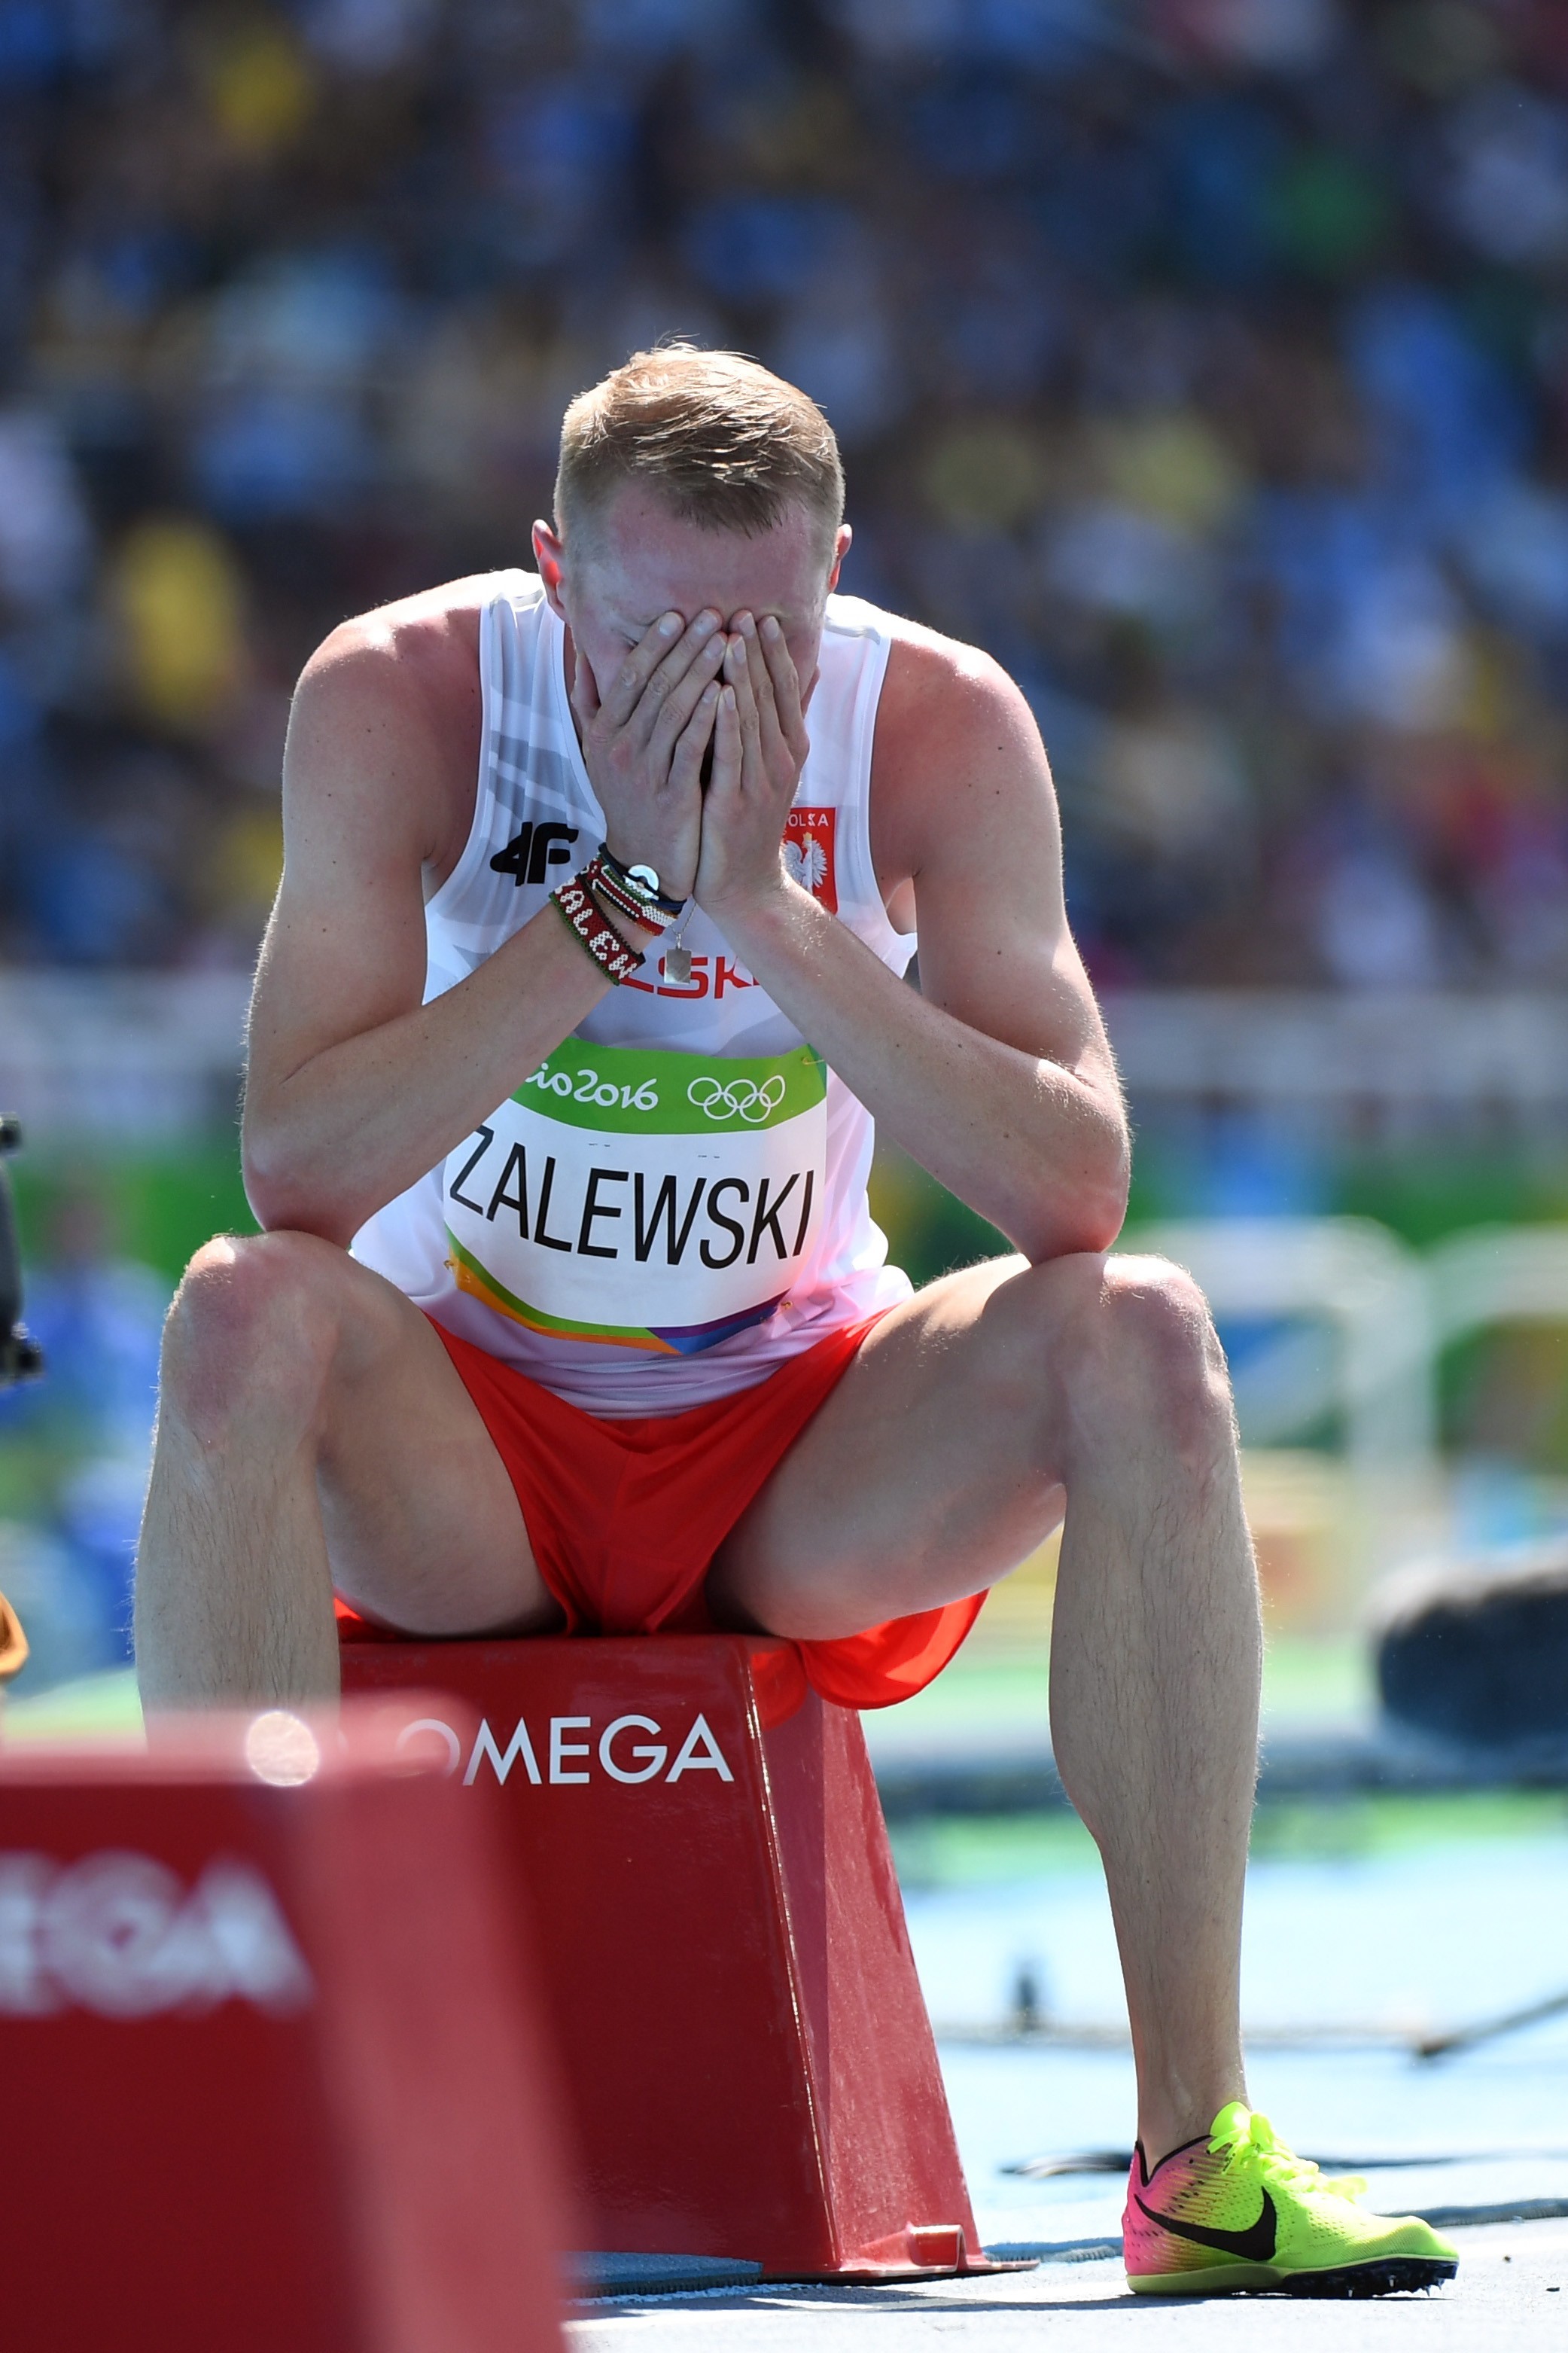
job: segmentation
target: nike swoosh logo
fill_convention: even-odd
[[[1244,2231],[1230,2231],[1187,2222],[1154,2210],[1135,2195],[1135,2201],[1145,2217],[1174,2235],[1196,2244],[1247,2260],[1266,2263],[1273,2259],[1277,2242],[1277,2213],[1271,2197],[1266,2189],[1262,2193],[1262,2209],[1256,2222]]]

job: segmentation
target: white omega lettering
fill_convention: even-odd
[[[734,1778],[703,1715],[699,1713],[669,1770],[667,1783],[672,1786],[687,1770],[715,1770],[727,1784],[732,1782]]]
[[[37,1934],[43,1894],[57,1874],[57,1866],[42,1854],[14,1852],[0,1857],[0,2016],[40,2016],[61,2008],[61,1997],[44,1971]]]
[[[592,1720],[585,1716],[552,1717],[550,1731],[550,1780],[552,1784],[585,1783],[591,1778],[588,1771],[566,1770],[563,1761],[568,1757],[585,1757],[591,1754],[590,1744],[566,1741],[563,1736],[567,1730],[588,1729]]]
[[[783,1099],[786,1082],[777,1071],[761,1084],[745,1078],[725,1082],[707,1073],[689,1082],[688,1099],[715,1123],[727,1115],[738,1117],[752,1124],[762,1124]]]
[[[612,1745],[620,1733],[637,1728],[658,1736],[661,1728],[657,1722],[641,1715],[626,1715],[612,1722],[602,1734],[598,1746],[600,1762],[606,1773],[618,1781],[629,1785],[644,1783],[657,1777],[668,1757],[668,1747],[661,1744],[637,1744],[630,1749],[631,1756],[642,1761],[635,1771],[617,1762],[612,1751]]]
[[[190,1893],[165,1864],[148,1855],[108,1850],[62,1868],[39,1855],[0,1855],[0,2014],[41,2015],[73,2001],[102,2017],[129,2021],[179,2009],[208,2010],[230,1999],[240,1999],[279,2015],[295,2011],[311,2000],[312,1979],[269,1886],[251,1863],[235,1859],[213,1861]]]
[[[471,1787],[477,1779],[482,1760],[488,1757],[499,1782],[504,1786],[512,1767],[521,1757],[528,1780],[534,1786],[541,1786],[542,1778],[539,1765],[529,1736],[525,1720],[520,1717],[510,1741],[503,1756],[499,1750],[487,1719],[482,1720],[464,1777],[464,1786]]]
[[[448,1760],[444,1769],[447,1777],[458,1771],[462,1760],[460,1741],[454,1728],[439,1719],[421,1718],[411,1722],[401,1729],[395,1743],[395,1751],[401,1753],[411,1741],[426,1735],[437,1736],[445,1744]]]
[[[39,1945],[49,1975],[85,2008],[122,2019],[148,2015],[177,2005],[192,1989],[194,1955],[174,1933],[184,1890],[174,1872],[151,1856],[107,1851],[59,1873],[40,1909]]]
[[[185,1907],[184,1924],[192,1928],[199,1921],[223,1967],[198,1992],[216,2002],[230,1995],[248,1999],[260,2008],[283,2015],[305,2005],[313,1991],[309,1971],[291,1937],[267,1882],[247,1862],[217,1861],[209,1865]]]

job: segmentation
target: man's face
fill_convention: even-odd
[[[633,483],[618,489],[597,517],[579,555],[547,525],[535,525],[534,548],[551,604],[568,626],[576,649],[592,671],[602,698],[629,651],[663,614],[674,610],[689,622],[703,609],[716,612],[726,629],[746,610],[760,623],[771,614],[779,619],[806,701],[815,683],[826,596],[835,583],[850,533],[842,527],[830,566],[825,558],[821,522],[794,504],[773,531],[757,537],[729,530],[709,530],[674,516],[661,500]]]

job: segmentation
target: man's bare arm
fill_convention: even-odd
[[[472,778],[479,730],[464,706],[468,674],[459,654],[416,624],[392,641],[370,621],[339,630],[307,668],[296,697],[285,758],[285,871],[263,948],[253,1002],[243,1146],[247,1190],[260,1224],[307,1230],[344,1246],[369,1216],[438,1163],[549,1054],[588,1012],[608,987],[552,908],[546,907],[467,980],[426,1006],[423,872],[453,863],[450,810],[473,807],[452,770],[456,755]]]
[[[1122,1224],[1128,1176],[1128,1133],[1110,1049],[1065,917],[1057,808],[1043,746],[1022,694],[993,662],[940,640],[917,638],[895,645],[879,722],[873,801],[874,847],[884,877],[912,881],[921,935],[921,994],[905,987],[851,933],[775,871],[763,852],[773,817],[758,759],[751,817],[744,786],[732,788],[721,825],[736,853],[718,866],[713,791],[705,814],[700,893],[752,972],[894,1139],[1032,1260],[1109,1247]],[[740,694],[738,716],[763,737],[777,649],[749,632],[750,663],[725,670]],[[725,703],[716,736],[716,778],[736,723]]]
[[[346,1243],[369,1216],[437,1165],[575,1029],[610,986],[553,910],[546,906],[459,985],[425,1006],[426,938],[422,875],[437,879],[455,865],[471,822],[479,733],[476,612],[458,585],[345,626],[311,659],[297,694],[285,760],[285,873],[262,953],[252,1011],[244,1146],[247,1187],[258,1220]],[[596,682],[579,662],[573,692],[605,819],[636,856],[664,856],[687,803],[695,813],[716,695],[707,646],[718,617],[666,616],[645,634],[600,698]],[[631,945],[647,946],[633,925],[616,923]]]

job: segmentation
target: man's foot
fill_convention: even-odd
[[[1163,2295],[1280,2294],[1302,2296],[1368,2297],[1431,2287],[1455,2275],[1458,2253],[1423,2221],[1414,2218],[1384,2218],[1364,2212],[1356,2201],[1366,2185],[1359,2177],[1328,2178],[1279,2142],[1267,2118],[1237,2101],[1220,2110],[1209,2138],[1186,2144],[1147,2172],[1142,2146],[1134,2152],[1124,2218],[1124,2258],[1129,2285],[1138,2293]]]

